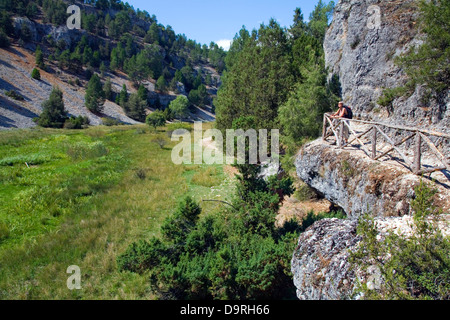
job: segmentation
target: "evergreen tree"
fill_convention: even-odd
[[[422,1],[420,3],[420,8],[421,16],[419,21],[420,29],[426,36],[424,42],[420,47],[414,48],[406,55],[397,60],[398,64],[404,68],[409,77],[409,86],[413,92],[416,85],[425,85],[431,91],[442,92],[448,89],[450,85],[450,1],[444,0]]]
[[[245,38],[249,35],[245,30],[241,30],[244,39],[236,38],[236,46],[242,43],[242,49],[232,49],[235,60],[223,78],[223,84],[215,101],[217,118],[217,127],[221,130],[231,128],[233,121],[242,116],[254,116],[257,120],[257,129],[262,128],[269,129],[277,127],[276,121],[278,114],[278,109],[287,99],[288,95],[294,84],[294,76],[292,71],[290,50],[286,32],[272,19],[268,26],[262,25],[259,30],[252,33],[251,38]]]
[[[32,70],[31,77],[36,80],[41,80],[41,77],[39,69],[35,68]]]
[[[108,78],[105,83],[103,87],[103,90],[105,94],[105,99],[112,101],[114,93],[112,89],[112,84],[110,79]]]
[[[63,95],[62,91],[58,88],[53,87],[52,91],[48,100],[44,101],[42,105],[43,111],[37,120],[37,125],[44,127],[58,128],[62,128],[67,118],[67,113],[64,107]]]
[[[167,84],[166,80],[162,74],[158,79],[156,84],[156,88],[161,91],[164,92],[165,92],[167,88]]]
[[[122,90],[116,98],[116,103],[124,108],[126,107],[126,104],[128,100],[128,92],[125,84],[123,84]]]
[[[94,74],[89,81],[85,96],[85,104],[88,110],[94,113],[99,113],[103,110],[103,106],[105,101],[105,94],[102,87],[100,79],[98,75]]]
[[[0,30],[0,47],[4,48],[8,47],[10,43],[8,37],[5,32],[1,29]]]
[[[42,69],[46,68],[45,67],[43,55],[43,53],[40,46],[37,46],[35,53],[35,62],[38,67]]]
[[[301,69],[307,78],[302,82],[298,83],[297,87],[291,94],[287,102],[280,107],[279,114],[280,123],[283,131],[283,136],[290,142],[295,143],[305,137],[310,137],[314,138],[320,134],[323,115],[326,112],[332,111],[330,107],[337,104],[339,98],[335,96],[327,89],[326,74],[325,69],[323,65],[313,64],[310,67]],[[314,56],[314,51],[310,53]]]
[[[147,101],[140,98],[138,93],[135,93],[131,94],[126,104],[125,111],[128,117],[137,121],[144,122],[145,122],[146,114],[145,110],[147,106]]]

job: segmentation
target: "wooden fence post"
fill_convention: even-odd
[[[413,171],[416,175],[417,174],[420,172],[421,166],[421,158],[422,154],[421,149],[422,139],[420,134],[418,130],[416,133],[415,141],[414,160]]]
[[[373,127],[372,130],[373,130],[371,139],[372,147],[372,159],[375,159],[377,155],[377,131],[376,127]]]
[[[323,121],[323,128],[322,137],[323,141],[326,141],[327,135],[326,131],[327,125],[327,116],[328,115],[324,114]]]

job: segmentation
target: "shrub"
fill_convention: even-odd
[[[24,101],[25,100],[24,97],[23,97],[14,90],[10,90],[5,93],[8,97],[9,97],[16,100],[20,101]]]
[[[422,183],[416,190],[416,198],[411,204],[414,212],[413,217],[413,226],[414,234],[408,238],[399,236],[393,233],[388,234],[384,240],[378,240],[378,232],[374,219],[367,215],[359,221],[358,234],[363,238],[358,250],[351,254],[350,261],[354,267],[366,272],[369,267],[377,267],[380,271],[382,282],[379,289],[370,288],[365,282],[359,283],[357,293],[362,293],[364,299],[398,299],[402,300],[409,299],[424,299],[449,300],[450,294],[450,240],[444,237],[435,224],[433,219],[439,212],[433,202],[432,197],[434,192],[428,187]]]
[[[66,120],[64,127],[66,129],[83,129],[83,126],[88,125],[89,125],[90,121],[88,117],[85,117],[80,116],[76,117],[72,117]]]
[[[37,80],[41,80],[41,77],[39,69],[35,68],[32,71],[31,76],[32,78]]]
[[[398,98],[404,95],[408,92],[411,92],[405,87],[397,87],[395,88],[389,88],[384,90],[382,96],[378,99],[377,103],[382,106],[385,107],[392,105],[393,101]]]
[[[294,193],[294,197],[298,200],[301,201],[309,201],[317,198],[317,196],[316,192],[305,183],[301,183],[301,184],[296,190]]]
[[[154,127],[155,129],[158,127],[164,126],[166,122],[166,118],[165,117],[164,112],[157,110],[146,117],[146,123],[150,126]]]
[[[106,117],[107,118],[102,118],[102,124],[106,126],[118,126],[123,124],[120,120],[112,118]]]
[[[152,142],[156,144],[162,149],[168,144],[168,142],[167,138],[161,135],[152,139]]]
[[[165,220],[161,228],[161,238],[154,237],[149,241],[141,241],[133,244],[121,255],[117,258],[118,270],[149,274],[151,289],[162,299],[224,299],[231,300],[244,299],[278,299],[295,297],[295,291],[290,274],[290,266],[291,254],[295,247],[298,235],[296,231],[299,227],[293,223],[287,228],[275,230],[275,218],[278,209],[279,198],[266,187],[248,196],[249,201],[243,202],[237,199],[227,212],[212,215],[203,214],[200,206],[189,197],[179,204],[178,209]]]

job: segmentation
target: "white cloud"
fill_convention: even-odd
[[[218,46],[223,48],[226,52],[227,51],[230,49],[231,44],[233,40],[223,39],[221,40],[220,40],[216,42]]]

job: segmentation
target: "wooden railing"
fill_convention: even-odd
[[[342,148],[352,145],[353,142],[358,141],[361,148],[368,157],[374,160],[379,160],[385,156],[393,152],[397,152],[408,169],[416,175],[430,174],[437,171],[450,170],[450,154],[445,155],[436,147],[446,139],[450,139],[450,135],[443,133],[415,128],[400,126],[395,126],[376,122],[338,118],[334,118],[329,114],[325,114],[323,124],[323,140],[325,141],[334,135],[337,147]],[[422,158],[424,150],[423,145],[427,145],[432,155],[442,164],[439,166],[431,166],[423,167],[422,162]],[[414,160],[409,159],[399,147],[414,138]],[[384,132],[383,128],[398,130],[408,133],[406,137],[399,141],[395,141]],[[378,150],[377,145],[380,136],[389,146],[387,150]],[[351,123],[366,125],[365,129],[360,133],[355,132],[354,128],[352,128]],[[345,129],[348,129],[348,140],[345,142],[344,135]],[[429,137],[437,137],[438,141],[434,143]],[[365,136],[366,141],[362,141]]]

